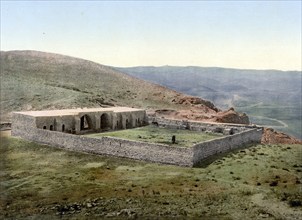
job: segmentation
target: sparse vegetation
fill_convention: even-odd
[[[73,108],[102,107],[115,105],[122,106],[150,108],[175,108],[182,107],[171,102],[172,99],[181,94],[163,87],[143,81],[119,72],[109,67],[89,61],[61,55],[34,51],[13,51],[7,52],[1,51],[1,67],[0,76],[1,80],[0,95],[1,105],[0,120],[5,122],[10,121],[11,111]],[[164,94],[164,96],[154,96],[155,93],[160,94]]]
[[[244,154],[239,150],[228,154],[215,162],[203,164],[197,168],[189,168],[142,162],[132,160],[71,152],[10,137],[1,137],[0,158],[1,173],[0,180],[1,187],[0,202],[0,219],[20,219],[25,218],[48,219],[89,219],[111,217],[117,219],[150,217],[150,219],[172,217],[184,218],[255,219],[265,217],[273,219],[283,218],[301,219],[302,215],[300,190],[301,186],[301,177],[296,170],[296,166],[300,167],[299,153],[301,153],[302,145],[293,145],[289,150],[287,145],[259,145],[246,149]],[[261,157],[257,153],[263,153],[271,156],[257,161],[258,166],[253,166],[255,157]],[[278,180],[278,185],[274,187],[269,186],[270,182]],[[290,171],[285,171],[281,167],[288,167]],[[271,168],[271,164],[277,164],[276,168]],[[233,177],[241,178],[233,181]]]
[[[186,130],[172,129],[162,128],[151,125],[147,126],[141,127],[138,128],[110,132],[91,134],[87,136],[94,137],[99,137],[108,136],[121,138],[125,139],[134,140],[145,142],[156,143],[166,144],[170,145],[190,147],[197,143],[213,139],[222,136],[217,134],[211,133],[205,133],[194,131]],[[175,134],[176,140],[175,144],[172,143],[172,136]]]

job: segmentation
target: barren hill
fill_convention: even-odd
[[[12,51],[10,52],[1,52],[1,115],[5,115],[12,111],[45,109],[85,107],[91,107],[111,105],[121,105],[147,107],[152,107],[157,105],[156,97],[151,96],[153,93],[164,90],[166,95],[166,99],[160,100],[160,104],[169,106],[169,100],[178,94],[174,91],[128,76],[103,65],[88,61],[71,57],[55,54],[32,51]]]
[[[201,119],[205,120],[216,121],[216,116],[219,111],[219,119],[221,122],[221,112],[210,102],[196,97],[188,96],[165,87],[161,86],[132,77],[106,66],[85,60],[62,55],[35,51],[9,51],[7,52],[1,51],[1,122],[10,121],[10,115],[11,111],[50,109],[56,109],[86,107],[111,106],[129,106],[146,108],[151,111],[158,110],[167,109],[178,112],[181,111],[191,115],[188,119]],[[248,123],[248,118],[244,115],[240,115],[235,112],[233,116],[237,122],[244,123]],[[225,122],[232,122],[232,118]]]

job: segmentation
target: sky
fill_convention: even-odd
[[[121,67],[136,66],[161,66],[165,65],[182,66],[226,67],[248,69],[302,70],[301,19],[301,1],[139,1],[5,1],[1,0],[1,51],[18,50],[35,50],[62,54],[86,59],[106,65]]]

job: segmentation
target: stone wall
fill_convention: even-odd
[[[14,114],[13,112],[12,123],[12,128],[11,135],[14,136],[19,136],[23,137],[23,135],[35,133],[36,129],[36,122],[34,117],[20,114]]]
[[[35,128],[33,125],[30,130],[21,125],[28,123],[35,124],[30,118],[23,115],[14,115],[14,125],[12,131],[12,135],[22,137],[22,138],[42,143],[67,149],[69,150],[114,156],[130,158],[140,160],[184,166],[192,166],[192,159],[193,157],[192,148],[170,146],[162,144],[158,144],[135,141],[125,140],[111,137],[93,138],[84,136],[40,129]]]
[[[123,157],[147,161],[184,166],[193,166],[197,164],[202,160],[208,157],[234,149],[245,146],[247,144],[256,143],[260,142],[262,134],[262,129],[257,128],[245,130],[233,135],[225,136],[197,144],[191,147],[182,147],[170,146],[162,144],[149,143],[136,141],[125,140],[117,138],[109,137],[93,138],[81,135],[75,135],[54,131],[45,130],[36,128],[35,118],[33,117],[19,114],[13,114],[13,118],[12,135],[21,137],[30,140],[75,151]],[[179,126],[180,129],[187,129],[181,121],[171,122],[172,126]],[[194,124],[190,124],[192,127]]]
[[[46,116],[42,117],[36,117],[36,127],[42,129],[50,130],[50,126],[52,125],[53,126],[53,130],[56,131],[66,132],[72,133],[73,130],[75,130],[75,121],[74,116],[64,115],[63,116],[49,117]],[[63,131],[63,127],[64,127],[64,131]]]
[[[224,123],[214,123],[202,122],[183,120],[174,120],[149,116],[149,124],[155,124],[161,127],[164,127],[174,129],[186,129],[195,131],[199,131],[217,133],[221,133],[227,135],[231,134],[240,133],[240,132],[254,128],[258,128],[257,126],[253,125],[230,124]]]
[[[93,131],[98,132],[108,130],[113,130],[133,128],[142,126],[148,124],[146,113],[144,110],[138,110],[119,112],[115,112],[109,109],[107,112],[105,108],[103,111],[88,112],[84,110],[78,114],[49,116],[39,116],[35,117],[36,121],[36,127],[42,129],[58,131],[70,133],[82,134]],[[89,128],[81,128],[81,120],[86,120]],[[13,113],[16,115],[17,113]]]
[[[193,159],[193,165],[195,165],[205,158],[222,153],[228,152],[228,151],[242,147],[244,147],[249,144],[256,143],[260,143],[262,135],[263,130],[261,128],[259,129],[252,129],[248,130],[232,135],[226,136],[212,140],[207,141],[200,143],[197,144],[192,147],[194,152]]]

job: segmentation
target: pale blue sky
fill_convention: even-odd
[[[172,65],[185,66],[190,65],[261,69],[301,70],[301,1],[166,1],[115,1],[111,2],[107,1],[1,1],[1,50],[35,50],[53,52],[83,58],[107,65],[117,66],[162,65]]]

